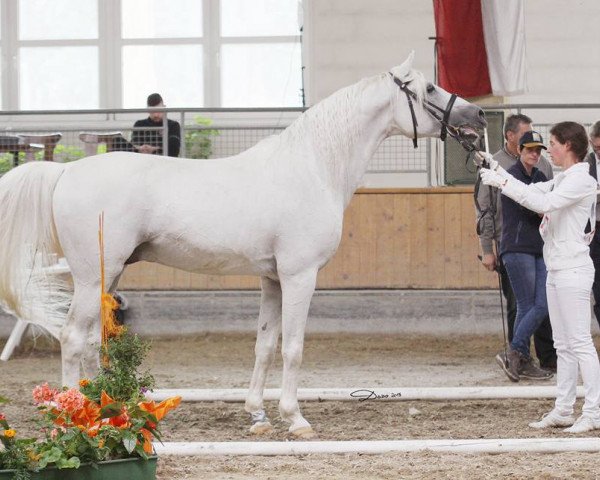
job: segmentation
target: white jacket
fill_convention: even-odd
[[[584,231],[589,219],[595,229],[595,211],[597,182],[589,173],[589,166],[587,162],[580,162],[558,174],[553,180],[527,185],[511,177],[502,188],[502,193],[529,209],[545,215],[539,229],[544,242],[543,255],[548,271],[579,267],[585,265],[592,265],[588,247],[589,241]]]

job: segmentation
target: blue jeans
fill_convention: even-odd
[[[546,294],[546,284],[547,272],[542,255],[509,252],[502,255],[502,259],[506,268],[516,298],[517,312],[511,348],[518,351],[527,357],[530,357],[530,339],[548,314],[548,308]]]

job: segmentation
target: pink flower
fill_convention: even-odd
[[[57,394],[55,398],[57,404],[57,408],[61,410],[73,413],[83,408],[84,404],[85,397],[77,388],[72,388],[68,390]]]
[[[6,420],[6,418],[4,414],[0,413],[0,421]]]
[[[51,402],[55,400],[55,396],[57,395],[58,391],[50,388],[47,382],[45,384],[39,385],[34,388],[32,393],[35,404],[41,404]]]

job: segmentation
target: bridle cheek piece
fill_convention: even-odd
[[[423,102],[424,109],[436,120],[441,124],[440,138],[443,142],[448,134],[454,138],[466,149],[470,151],[475,148],[470,143],[460,137],[458,129],[448,123],[449,117],[457,96],[452,93],[445,109],[443,109],[426,99]],[[403,82],[396,77],[390,72],[392,79],[405,94],[408,102],[413,124],[413,145],[415,149],[418,148],[417,141],[417,128],[418,124],[414,109],[413,100],[417,98],[416,94],[408,87],[409,82]]]

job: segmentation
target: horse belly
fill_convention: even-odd
[[[250,275],[276,277],[276,262],[273,254],[263,253],[255,253],[251,256],[244,252],[236,252],[223,248],[202,248],[197,245],[181,244],[176,245],[154,242],[140,245],[134,253],[135,261],[148,261],[195,273],[222,275]]]

